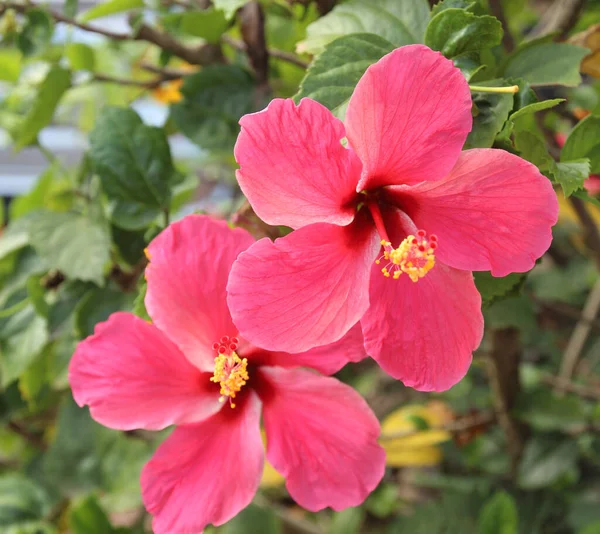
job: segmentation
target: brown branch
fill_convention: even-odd
[[[148,63],[142,63],[138,65],[142,69],[153,73],[158,74],[165,80],[173,80],[183,78],[196,72],[195,70],[178,69],[166,67],[161,67]]]
[[[600,389],[572,382],[558,376],[547,375],[542,378],[543,382],[557,389],[578,395],[582,397],[594,400],[600,400]]]
[[[600,278],[593,287],[586,301],[581,317],[571,335],[563,356],[559,373],[559,377],[564,380],[569,380],[573,374],[579,360],[580,355],[583,349],[591,330],[591,326],[590,322],[596,318],[600,309]],[[559,390],[562,388],[558,387],[555,389]]]
[[[111,83],[119,85],[128,86],[138,87],[144,89],[153,89],[159,86],[166,80],[160,77],[150,80],[144,81],[140,80],[130,79],[115,77],[96,73],[98,74],[94,74],[93,81]]]
[[[575,25],[585,4],[585,0],[555,0],[542,15],[538,23],[528,35],[529,38],[534,38],[553,33],[560,32],[560,38],[564,38]]]
[[[256,75],[256,79],[260,85],[266,85],[268,82],[269,66],[269,56],[266,45],[265,32],[265,19],[263,9],[258,1],[252,0],[239,9],[237,15],[240,25],[241,32],[247,55]]]
[[[569,199],[569,200],[584,230],[584,239],[586,244],[591,250],[593,252],[594,258],[599,270],[600,270],[600,232],[593,218],[589,212],[586,204],[582,199],[572,196]]]
[[[308,68],[308,63],[292,53],[275,49],[268,49],[268,54],[272,57],[277,58],[304,69]],[[237,39],[231,37],[227,35],[223,35],[221,40],[225,43],[240,51],[247,52],[245,43]]]
[[[519,367],[522,351],[519,336],[519,331],[515,328],[496,329],[492,333],[492,346],[489,356],[488,372],[493,393],[494,409],[499,423],[505,434],[508,452],[511,459],[511,475],[515,477],[525,442],[524,428],[510,415],[520,391]]]
[[[497,18],[501,23],[504,31],[502,41],[504,48],[506,52],[511,52],[515,47],[514,39],[510,31],[507,20],[504,13],[501,0],[489,0],[489,4],[490,10],[493,16]]]

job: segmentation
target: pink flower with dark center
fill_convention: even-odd
[[[275,242],[263,238],[242,254],[234,264],[227,289],[234,322],[245,337],[268,349],[299,352],[340,339],[357,321],[361,323],[367,351],[392,376],[417,389],[441,391],[450,387],[464,376],[484,332],[479,297],[470,271],[490,271],[495,277],[529,270],[549,246],[558,211],[557,200],[549,181],[531,163],[500,149],[461,150],[472,125],[470,90],[466,81],[450,60],[420,44],[398,48],[367,69],[348,103],[345,124],[334,117],[323,105],[306,98],[297,106],[290,100],[275,99],[261,112],[244,116],[235,149],[238,182],[259,217],[269,224],[290,226],[296,230]]]
[[[381,426],[363,399],[353,389],[335,379],[298,367],[306,366],[330,375],[349,361],[357,361],[365,356],[361,331],[358,325],[335,344],[295,355],[262,350],[241,337],[232,322],[226,303],[226,284],[231,266],[237,255],[255,241],[244,229],[230,229],[226,223],[201,216],[190,216],[168,227],[150,244],[146,304],[152,324],[129,313],[115,313],[78,346],[70,364],[69,376],[75,400],[80,406],[89,405],[92,417],[103,425],[120,430],[142,429],[155,430],[178,425],[144,468],[140,479],[145,506],[154,517],[153,526],[155,534],[198,534],[207,524],[222,525],[250,503],[256,492],[262,475],[265,452],[261,435],[261,414],[267,441],[266,455],[271,464],[287,479],[287,489],[297,503],[313,512],[329,506],[336,510],[360,504],[379,482],[385,469],[385,453],[377,442]]]

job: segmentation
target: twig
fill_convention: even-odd
[[[578,395],[585,398],[596,400],[600,400],[600,389],[572,382],[558,376],[547,375],[542,378],[543,382],[558,389]]]
[[[47,444],[39,437],[31,432],[26,428],[20,424],[13,421],[9,421],[7,425],[8,428],[25,439],[29,443],[35,447],[41,450],[47,450]]]
[[[93,76],[94,81],[110,83],[126,86],[130,86],[137,87],[145,89],[153,89],[157,87],[166,80],[164,78],[160,77],[150,80],[145,81],[141,80],[130,79],[115,77],[98,73]]]
[[[170,80],[179,79],[192,74],[196,71],[194,70],[178,69],[166,67],[161,67],[148,63],[142,63],[138,65],[142,69],[152,73],[159,74],[165,80]]]
[[[150,26],[143,24],[133,33],[119,33],[83,23],[52,10],[46,10],[55,21],[65,23],[86,31],[102,35],[117,41],[135,40],[149,42],[192,64],[205,65],[224,61],[220,47],[212,44],[204,44],[197,47],[189,47],[176,40],[168,34]],[[20,13],[24,13],[39,6],[32,2],[21,4],[13,2],[0,2],[0,14],[10,8]]]
[[[591,291],[582,312],[581,318],[577,324],[569,340],[563,356],[559,373],[559,377],[563,380],[568,381],[572,376],[579,359],[579,357],[591,330],[591,321],[594,321],[600,309],[600,279],[598,279]],[[561,390],[558,386],[554,389]]]
[[[292,53],[276,49],[268,49],[268,54],[273,57],[277,58],[304,69],[308,68],[308,63]],[[223,35],[221,40],[225,43],[241,51],[247,52],[245,43],[237,39],[231,37],[227,35]]]
[[[256,75],[256,78],[259,84],[264,85],[268,84],[269,62],[269,54],[267,50],[265,36],[265,19],[262,7],[258,1],[252,0],[239,9],[237,15],[240,25],[241,32],[247,55]]]
[[[494,422],[496,416],[492,413],[484,413],[473,416],[468,416],[458,420],[449,423],[440,427],[433,427],[427,430],[442,431],[446,431],[452,433],[457,433]],[[411,430],[380,435],[379,441],[381,442],[412,436],[424,431],[422,430],[417,429]]]
[[[490,10],[493,16],[497,18],[501,23],[504,31],[502,41],[504,48],[506,52],[510,52],[514,49],[515,45],[514,40],[509,28],[504,12],[502,5],[501,0],[489,0],[488,5],[489,3]]]
[[[561,302],[545,301],[538,298],[531,292],[527,292],[527,296],[536,304],[549,312],[555,313],[564,317],[572,318],[576,321],[580,321],[584,323],[589,324],[592,329],[600,330],[600,319],[588,319],[582,316],[582,312],[577,308]]]
[[[555,0],[543,14],[538,23],[528,35],[529,38],[534,38],[556,32],[560,32],[560,37],[564,38],[574,26],[585,3],[585,0]]]

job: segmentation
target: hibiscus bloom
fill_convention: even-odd
[[[344,124],[333,116],[323,105],[304,98],[297,107],[292,100],[275,99],[261,112],[244,116],[235,149],[238,182],[258,216],[271,225],[289,225],[295,231],[274,242],[264,238],[242,253],[234,264],[228,284],[228,300],[234,322],[244,336],[266,349],[298,352],[335,341],[360,320],[367,351],[388,374],[417,389],[441,391],[450,387],[464,376],[484,332],[479,297],[470,271],[490,271],[495,277],[529,270],[551,243],[551,227],[557,220],[557,200],[550,183],[533,164],[500,149],[461,150],[472,125],[470,89],[461,72],[439,53],[417,44],[394,50],[366,70],[349,101]]]
[[[255,240],[243,229],[230,229],[226,223],[201,216],[190,216],[168,227],[150,244],[146,304],[152,324],[129,313],[115,313],[78,346],[68,370],[74,397],[79,406],[89,405],[92,417],[103,425],[120,430],[142,429],[155,430],[178,425],[144,468],[141,477],[143,500],[148,511],[154,515],[153,527],[156,534],[198,534],[208,524],[221,525],[233,517],[252,500],[262,476],[265,452],[261,435],[261,412],[267,444],[265,453],[270,463],[286,478],[289,494],[302,506],[314,512],[328,506],[336,510],[360,504],[382,479],[386,455],[377,442],[381,426],[365,402],[353,389],[335,379],[296,367],[307,366],[325,373],[333,373],[350,360],[360,360],[365,354],[358,326],[336,344],[296,355],[262,350],[242,338],[233,324],[226,303],[225,285],[233,260]]]

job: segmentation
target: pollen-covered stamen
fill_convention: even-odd
[[[220,384],[220,402],[225,402],[228,397],[231,408],[235,408],[236,404],[231,401],[247,382],[249,378],[247,367],[248,362],[246,358],[240,358],[235,351],[238,347],[239,341],[236,337],[223,336],[219,341],[213,344],[213,349],[218,353],[214,360],[215,368],[213,376],[209,380]]]
[[[400,244],[397,248],[393,248],[390,242],[385,240],[381,241],[384,251],[383,255],[376,260],[376,264],[381,264],[382,260],[388,263],[382,268],[382,272],[385,277],[392,277],[397,280],[404,272],[408,275],[413,282],[417,282],[421,278],[425,276],[435,265],[435,250],[437,247],[437,238],[434,234],[428,237],[424,230],[419,230],[416,236],[412,235],[407,236]]]

